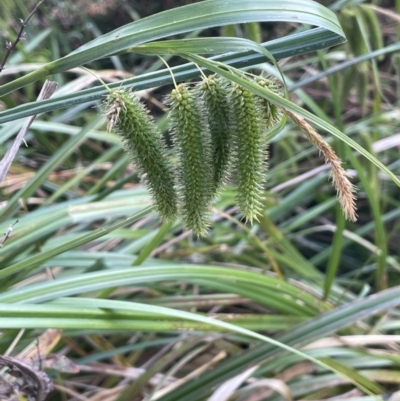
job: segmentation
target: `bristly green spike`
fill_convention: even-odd
[[[235,159],[234,163],[238,189],[237,199],[239,207],[246,220],[252,223],[263,210],[264,188],[266,180],[267,165],[266,160],[267,153],[263,137],[263,116],[259,108],[259,102],[255,95],[246,89],[233,83],[230,98],[232,110],[232,117],[234,120],[232,125],[235,142]]]
[[[219,189],[227,182],[232,151],[231,124],[231,109],[228,101],[230,90],[230,86],[227,81],[215,75],[212,75],[202,81],[198,86],[199,97],[201,98],[205,115],[209,124],[211,139],[211,152],[213,171],[213,179],[214,187],[212,197],[214,197]]]
[[[131,154],[133,160],[138,166],[141,172],[145,174],[145,182],[151,194],[157,210],[164,219],[171,220],[176,218],[178,197],[175,188],[174,176],[172,166],[167,156],[166,150],[159,131],[153,120],[148,113],[144,106],[133,92],[122,90],[112,90],[105,100],[104,112],[109,122],[107,126],[108,130],[114,130],[120,137],[127,152]]]
[[[262,113],[262,117],[264,121],[265,126],[264,127],[265,130],[269,130],[272,126],[281,121],[283,114],[279,107],[276,106],[266,99],[262,97],[258,97],[260,105],[260,110]],[[271,90],[273,92],[282,96],[283,94],[283,88],[281,82],[274,77],[267,77],[260,76],[255,79],[256,83],[264,88]]]
[[[170,108],[169,116],[172,133],[179,157],[180,167],[180,195],[185,221],[188,227],[192,229],[194,234],[198,236],[205,236],[210,224],[209,217],[209,205],[211,198],[210,194],[212,190],[211,161],[210,152],[210,143],[207,123],[202,116],[202,111],[195,93],[184,84],[180,84],[170,94],[167,102]]]

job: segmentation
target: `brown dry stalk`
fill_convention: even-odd
[[[348,178],[348,175],[342,166],[341,159],[336,154],[332,148],[306,120],[294,113],[286,109],[282,108],[283,112],[305,133],[308,139],[314,146],[318,148],[325,158],[325,162],[331,164],[331,175],[333,184],[337,192],[338,198],[345,216],[348,220],[353,221],[357,220],[356,208],[355,203],[356,197],[354,193],[355,192],[355,188]]]

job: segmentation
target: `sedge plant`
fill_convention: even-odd
[[[142,207],[149,204],[147,192],[131,182],[137,175],[129,177],[124,169],[130,158],[145,176],[147,167],[134,155],[138,148],[131,132],[124,138],[119,132],[118,125],[126,98],[115,96],[105,108],[109,123],[123,141],[131,141],[123,155],[116,137],[91,126],[86,133],[79,133],[79,124],[65,124],[71,132],[87,136],[79,148],[92,173],[79,172],[83,178],[80,182],[74,174],[76,152],[61,165],[52,159],[51,146],[55,128],[57,144],[62,142],[66,127],[42,116],[32,128],[34,138],[40,141],[41,147],[21,151],[34,157],[48,155],[48,175],[34,176],[35,197],[20,195],[24,207],[8,211],[9,220],[3,222],[4,232],[18,217],[20,221],[1,250],[2,354],[6,351],[18,328],[26,328],[25,339],[35,337],[38,328],[57,327],[66,329],[65,337],[71,336],[72,358],[79,354],[90,359],[79,361],[82,371],[92,362],[108,356],[107,369],[100,367],[106,379],[100,382],[95,378],[87,390],[102,399],[113,390],[120,401],[124,399],[125,378],[114,378],[109,362],[144,368],[144,374],[135,370],[134,388],[127,387],[127,396],[143,399],[142,389],[147,392],[155,389],[153,378],[163,375],[156,394],[146,394],[147,400],[178,401],[216,399],[221,392],[251,366],[261,364],[251,379],[243,378],[240,388],[232,390],[231,398],[247,399],[259,384],[279,372],[292,378],[285,382],[295,399],[337,397],[354,389],[349,381],[332,388],[331,383],[338,379],[321,366],[310,375],[308,370],[293,378],[290,374],[305,358],[300,355],[283,355],[277,346],[218,332],[223,329],[203,320],[190,320],[179,313],[180,309],[191,310],[193,315],[204,317],[197,312],[211,313],[218,319],[274,336],[282,342],[297,348],[316,339],[336,333],[350,335],[336,340],[340,345],[307,350],[366,386],[375,394],[384,394],[394,389],[396,364],[389,352],[376,353],[376,346],[383,348],[397,340],[392,336],[399,324],[394,308],[400,303],[397,288],[366,297],[365,270],[374,268],[370,261],[381,249],[365,248],[371,238],[372,222],[365,217],[366,201],[360,202],[360,221],[354,226],[354,237],[343,238],[343,247],[350,246],[359,235],[361,241],[348,252],[344,249],[341,267],[345,268],[349,259],[352,264],[352,276],[342,275],[343,280],[334,280],[328,299],[323,301],[321,284],[327,276],[320,267],[329,251],[307,234],[322,218],[330,220],[334,198],[322,194],[318,185],[327,181],[323,174],[296,184],[293,191],[307,193],[294,202],[290,186],[278,191],[279,201],[265,214],[262,208],[252,237],[243,234],[241,224],[232,229],[232,221],[217,222],[205,241],[186,241],[166,224],[159,229],[158,220]],[[0,88],[2,95],[46,74],[58,73],[144,42],[194,29],[230,22],[235,15],[240,15],[241,21],[259,18],[260,12],[246,11],[246,7],[273,7],[273,1],[213,0],[198,2],[174,14],[139,20],[116,33],[111,33],[44,67],[10,81]],[[312,132],[306,119],[325,134],[339,135],[337,131],[298,108],[288,105],[271,86],[255,85],[255,79],[232,83],[234,77],[218,74],[212,79],[220,81],[227,90],[224,104],[231,108],[232,87],[251,91],[260,105],[265,98],[259,94],[272,94],[265,108],[270,117],[272,108],[295,122],[294,135],[301,129],[337,172],[336,180],[339,184],[341,162],[330,150],[336,145]],[[97,87],[68,94],[61,98],[9,108],[19,97],[4,97],[6,110],[0,112],[1,122],[72,106],[66,113],[59,113],[60,121],[67,121],[77,104],[110,96],[106,89]],[[298,164],[300,170],[281,173],[286,177],[317,163],[306,143],[299,141],[295,150],[307,148],[308,155],[286,155],[282,150],[289,140],[284,134],[269,160],[270,171],[266,173],[265,158],[262,164],[268,190],[282,183],[274,168],[286,169],[290,162]],[[176,79],[184,83],[193,98],[204,134],[213,143],[211,121],[218,121],[204,110],[205,96],[198,93],[200,84],[188,83],[199,71],[191,72],[189,64],[174,69]],[[238,183],[236,167],[240,153],[230,127],[236,117],[227,112],[229,140],[221,142],[219,151],[228,147],[222,182]],[[131,86],[135,91],[169,83],[168,72],[154,70],[110,87]],[[289,4],[295,22],[310,22],[302,19],[312,5],[311,23],[319,12],[318,3],[302,1]],[[63,189],[63,197],[55,204],[41,205],[42,191],[52,191],[54,187]],[[390,257],[380,254],[395,284],[396,253],[388,240]],[[357,159],[362,168],[357,169],[362,191],[372,182],[368,165]],[[293,54],[293,50],[280,41],[266,46],[279,58]],[[394,195],[382,211],[382,218],[395,228]],[[381,343],[364,343],[360,355],[360,337],[351,334],[371,334],[371,329],[387,335],[373,338]],[[221,197],[218,211],[238,202],[230,191],[218,191]],[[306,239],[315,245],[316,262],[293,241]],[[370,125],[395,133],[396,121],[387,122],[389,113]],[[180,163],[170,162],[173,186],[180,191]],[[219,48],[221,53],[235,52],[222,57],[228,65],[245,48]],[[353,132],[345,131],[348,135],[336,136],[360,152],[352,139],[365,146]],[[363,270],[354,267],[354,252],[363,248]],[[274,259],[282,270],[284,279],[275,278],[269,270]],[[201,254],[204,264],[181,263],[179,259]],[[208,166],[216,166],[215,160],[223,161],[212,144]],[[184,346],[205,336],[205,343],[191,352]],[[58,166],[70,177],[68,190],[64,189]],[[310,35],[321,35],[321,43],[331,43],[320,29],[313,29]],[[52,398],[62,399],[68,393],[60,385]],[[355,196],[351,185],[336,186],[345,194]],[[100,148],[98,161],[91,159],[93,142]],[[396,154],[393,147],[382,159],[390,169],[390,156]],[[322,16],[340,31],[328,10]],[[276,122],[263,118],[262,131]],[[384,189],[396,190],[386,175]],[[307,47],[293,40],[297,54]],[[236,264],[228,270],[212,262]],[[385,322],[369,317],[385,312]],[[82,379],[78,376],[75,391],[81,393]],[[172,306],[167,320],[161,306]],[[208,53],[192,45],[191,54]],[[76,142],[63,144],[62,148],[76,149]],[[366,356],[373,362],[374,373],[366,364]],[[254,56],[249,51],[245,58],[256,64]],[[167,151],[162,143],[165,154],[177,152],[176,146]],[[210,173],[212,185],[216,182],[215,170]],[[148,302],[152,303],[154,315],[149,316]],[[195,377],[184,373],[195,371],[203,362]],[[213,187],[209,193],[210,200],[216,196]],[[206,242],[212,252],[198,245]],[[271,258],[266,260],[264,248],[270,252]],[[67,385],[77,378],[69,374]],[[118,304],[106,299],[107,295],[116,299]],[[206,6],[213,7],[204,18]],[[108,144],[112,150],[100,153]],[[180,194],[177,211],[183,205]],[[262,144],[265,153],[267,144],[264,137]],[[146,260],[146,265],[131,267]],[[225,251],[215,253],[223,244]],[[124,222],[120,218],[135,215]],[[89,108],[83,116],[91,117]],[[30,98],[28,89],[24,94],[26,99]],[[298,41],[308,33],[301,32]]]

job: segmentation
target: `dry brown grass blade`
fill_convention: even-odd
[[[351,221],[356,221],[357,218],[355,202],[356,198],[355,193],[355,188],[348,178],[348,173],[343,169],[341,161],[332,148],[306,120],[289,110],[283,109],[284,113],[305,133],[309,141],[323,154],[326,163],[331,163],[331,171],[332,181],[337,193],[339,201],[346,218]]]
[[[177,388],[195,377],[199,376],[200,374],[204,372],[208,369],[227,357],[227,353],[225,351],[221,351],[211,360],[194,370],[186,376],[177,380],[173,383],[159,390],[152,396],[152,401],[156,400],[176,388]]]
[[[16,155],[25,135],[29,128],[32,123],[36,117],[35,115],[28,118],[21,129],[11,147],[7,151],[0,163],[0,182],[4,179],[10,167],[12,162]],[[55,82],[46,80],[39,95],[37,99],[38,101],[50,98],[53,94],[57,87],[57,83]]]

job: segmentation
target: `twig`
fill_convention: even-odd
[[[14,142],[8,150],[0,162],[0,182],[4,179],[7,173],[14,158],[17,153],[25,134],[36,117],[35,115],[28,118],[21,129],[16,138]],[[56,89],[57,87],[57,83],[52,81],[48,81],[46,80],[39,95],[37,99],[38,101],[50,98]]]
[[[24,20],[20,19],[21,25],[21,27],[16,39],[13,44],[11,41],[6,41],[6,48],[7,50],[3,60],[1,64],[0,65],[0,74],[3,70],[6,62],[12,51],[23,37],[23,32],[25,28],[25,27],[34,14],[40,6],[45,0],[40,0],[38,4],[37,4],[29,15],[26,20]]]

